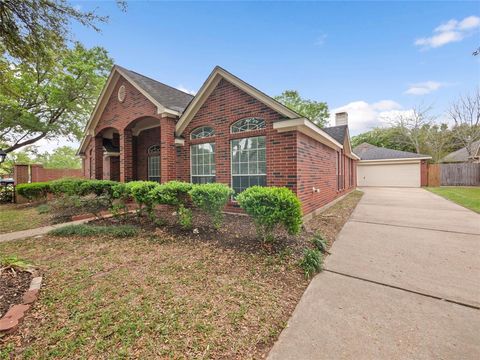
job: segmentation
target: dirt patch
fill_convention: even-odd
[[[19,304],[21,303],[23,294],[28,290],[32,277],[32,276],[29,272],[25,272],[17,271],[15,275],[9,271],[4,271],[0,276],[0,318],[2,318],[12,305]]]

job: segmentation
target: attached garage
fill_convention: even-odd
[[[422,171],[426,168],[426,161],[432,157],[424,155],[378,147],[365,143],[358,146],[354,149],[354,153],[362,159],[358,162],[357,171],[357,182],[358,186],[369,187],[419,187],[425,184],[426,178],[426,171]]]

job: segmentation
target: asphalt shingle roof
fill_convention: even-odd
[[[441,162],[465,162],[469,161],[469,155],[467,150],[466,147],[465,147],[446,155],[442,160],[441,158]],[[473,143],[473,154],[478,154],[480,150],[480,141],[478,141]]]
[[[140,74],[117,65],[120,70],[124,72],[139,86],[151,96],[159,103],[167,108],[181,112],[183,112],[194,96],[162,83]]]
[[[338,125],[340,126],[336,126],[324,128],[322,130],[332,137],[334,139],[341,144],[343,144],[347,131],[347,125]]]
[[[425,155],[403,151],[401,151],[385,148],[379,147],[366,143],[362,143],[353,149],[353,152],[363,160],[376,160],[391,159],[414,158],[418,158],[429,157],[429,155]]]

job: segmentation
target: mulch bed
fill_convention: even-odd
[[[22,297],[25,292],[29,288],[32,277],[32,274],[28,272],[17,271],[15,275],[9,271],[4,271],[0,276],[0,318],[2,318],[12,305],[19,304],[22,302]]]
[[[152,238],[156,237],[164,239],[169,237],[188,241],[199,241],[213,243],[217,246],[247,253],[265,252],[270,253],[279,253],[287,250],[294,255],[300,256],[305,248],[310,246],[311,239],[317,233],[322,234],[331,247],[336,236],[348,219],[363,194],[358,191],[354,191],[343,199],[304,224],[299,235],[293,236],[281,229],[275,229],[275,242],[271,244],[265,244],[258,240],[255,230],[255,226],[250,217],[238,214],[224,214],[224,222],[219,230],[214,229],[210,219],[206,214],[200,211],[193,210],[193,230],[183,230],[178,224],[174,208],[165,206],[156,209],[156,216],[164,225],[156,226],[147,218],[131,213],[125,216],[101,219],[93,221],[90,224],[101,225],[135,225],[150,233]]]

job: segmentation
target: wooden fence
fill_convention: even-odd
[[[470,163],[454,163],[450,164],[428,164],[428,186],[480,186],[480,164]]]

